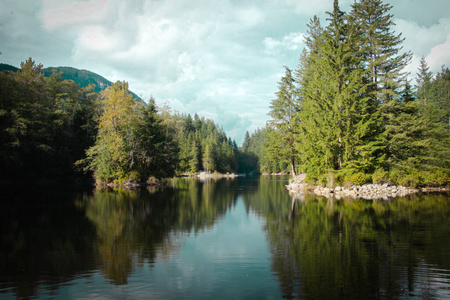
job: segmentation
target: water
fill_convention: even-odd
[[[4,189],[0,198],[0,299],[221,299],[272,299],[289,298],[312,299],[429,299],[450,298],[450,198],[446,195],[418,195],[386,201],[348,200],[334,200],[312,196],[292,198],[284,187],[289,177],[265,177],[254,179],[215,180],[202,182],[195,179],[180,179],[173,181],[172,186],[158,190],[81,191],[64,188],[50,188]]]

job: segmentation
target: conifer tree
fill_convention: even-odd
[[[210,172],[215,170],[216,167],[215,162],[214,151],[212,143],[209,141],[205,144],[204,151],[202,157],[203,167],[206,172]]]
[[[418,99],[423,100],[429,98],[430,89],[430,85],[432,80],[432,73],[429,69],[428,65],[425,59],[426,58],[422,56],[420,62],[418,71],[416,79],[417,83],[417,95]]]
[[[249,151],[248,150],[250,146],[250,135],[248,131],[246,131],[244,138],[243,145],[242,143],[241,151],[245,153]]]
[[[156,111],[155,101],[152,97],[147,106],[137,103],[132,97],[127,83],[119,81],[102,91],[102,106],[103,110],[99,120],[99,129],[95,145],[86,151],[87,156],[85,160],[88,164],[87,169],[94,171],[95,179],[101,182],[109,182],[128,179],[142,181],[146,180],[150,176],[155,176],[159,178],[172,177],[177,161],[177,149],[172,140],[167,134],[168,130],[162,126],[162,122]]]
[[[371,98],[377,105],[388,101],[397,98],[403,87],[402,85],[406,82],[404,68],[410,61],[411,57],[411,53],[400,53],[402,48],[401,45],[404,40],[401,36],[401,34],[395,35],[390,28],[394,25],[390,11],[393,7],[389,4],[385,4],[380,0],[361,0],[352,4],[351,21],[359,28],[359,37],[361,44],[362,56],[367,70],[365,78],[370,85],[368,93]]]
[[[288,161],[291,167],[291,174],[296,175],[298,155],[298,148],[296,144],[298,125],[298,119],[297,117],[299,108],[295,86],[295,81],[291,70],[287,67],[285,67],[285,75],[283,76],[278,84],[279,90],[276,94],[277,98],[271,101],[271,110],[268,114],[273,118],[268,122],[275,130],[269,132],[270,134],[267,138],[270,140],[268,150],[275,157]]]
[[[151,97],[147,105],[136,103],[137,107],[132,115],[130,124],[126,131],[127,135],[124,136],[125,144],[125,148],[128,157],[127,160],[130,170],[137,172],[138,179],[143,181],[152,176],[159,178],[167,178],[173,176],[177,162],[178,147],[176,145],[170,135],[166,134],[167,130],[162,124],[162,121],[157,112],[154,98]]]
[[[318,20],[313,19],[309,25],[311,35],[308,40],[309,52],[303,52],[300,61],[300,65],[297,71],[299,86],[299,97],[301,110],[299,114],[302,146],[306,161],[307,171],[311,176],[317,176],[331,170],[338,170],[344,168],[362,171],[373,169],[376,162],[370,158],[375,145],[367,147],[373,133],[373,127],[374,119],[370,112],[374,110],[373,106],[366,95],[367,85],[364,79],[364,65],[359,54],[360,45],[357,36],[356,28],[349,23],[348,18],[340,9],[336,0],[333,7],[333,12],[329,13],[329,25],[322,31]]]
[[[193,173],[197,173],[199,170],[199,161],[198,157],[199,153],[199,150],[195,141],[192,144],[190,155],[189,166],[189,171]]]

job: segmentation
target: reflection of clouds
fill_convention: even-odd
[[[210,296],[218,296],[222,298],[231,298],[242,297],[244,291],[255,292],[264,290],[263,295],[273,294],[278,295],[278,285],[273,279],[270,270],[270,255],[265,234],[262,230],[263,220],[254,213],[247,214],[246,209],[241,199],[238,199],[236,205],[229,209],[226,215],[210,230],[197,235],[183,240],[183,245],[176,259],[162,264],[156,264],[152,271],[152,278],[167,278],[172,273],[181,275],[157,284],[159,290],[170,290],[177,286],[183,288],[171,296],[188,295],[193,298],[197,297],[204,298]]]

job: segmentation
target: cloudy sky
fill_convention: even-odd
[[[277,89],[277,82],[283,74],[283,64],[295,69],[301,51],[304,46],[303,39],[309,19],[316,14],[325,25],[325,11],[332,10],[333,0],[102,0],[0,0],[0,62],[18,66],[29,57],[45,66],[70,66],[95,72],[112,81],[121,80],[128,81],[131,90],[147,101],[152,94],[160,105],[166,103],[175,111],[200,115],[212,119],[240,144],[246,131],[253,132],[256,128],[264,126],[268,118],[269,105]],[[420,57],[424,56],[433,72],[439,71],[442,65],[450,66],[450,0],[385,0],[395,6],[391,11],[396,25],[393,29],[405,37],[404,50],[412,51],[414,56],[408,71],[415,75]],[[341,9],[349,12],[349,5],[355,0],[340,0]]]

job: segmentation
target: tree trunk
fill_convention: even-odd
[[[291,157],[291,165],[292,175],[295,176],[296,176],[295,165],[295,158],[293,157]]]

